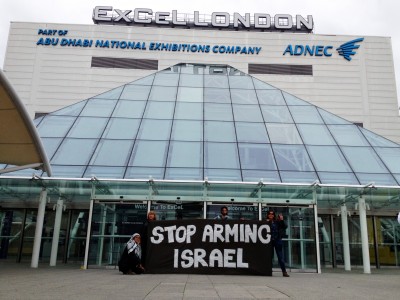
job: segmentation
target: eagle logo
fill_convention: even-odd
[[[351,61],[352,59],[351,55],[355,55],[356,53],[354,50],[358,49],[361,46],[355,44],[361,42],[365,39],[363,38],[358,38],[343,44],[338,48],[336,50],[338,51],[339,55],[343,56],[346,60]]]

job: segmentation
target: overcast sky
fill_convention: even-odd
[[[299,14],[303,16],[312,15],[314,20],[314,33],[321,34],[371,36],[382,36],[391,37],[396,74],[398,95],[400,90],[400,34],[398,17],[400,10],[400,0],[333,0],[329,1],[323,0],[249,0],[245,1],[233,0],[202,0],[198,1],[166,0],[139,0],[135,1],[129,0],[2,0],[1,6],[2,10],[2,15],[0,19],[0,66],[3,67],[8,36],[10,22],[15,21],[84,24],[92,24],[92,11],[95,6],[110,6],[124,10],[139,8],[149,8],[155,11],[165,11],[170,12],[175,9],[180,13],[192,13],[197,10],[202,14],[209,14],[220,11],[230,13],[237,12],[243,15],[247,13],[266,13],[272,16],[276,14],[289,14],[293,16]]]

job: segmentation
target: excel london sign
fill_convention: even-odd
[[[138,8],[125,10],[115,9],[111,6],[96,6],[93,10],[93,22],[96,24],[136,25],[149,26],[162,26],[209,29],[227,29],[236,30],[275,31],[306,32],[312,32],[314,27],[313,18],[310,14],[305,18],[300,15],[296,15],[294,19],[290,14],[278,14],[272,17],[268,14],[264,13],[255,13],[251,16],[249,12],[243,15],[236,12],[232,15],[226,12],[213,12],[211,16],[201,15],[198,10],[191,14],[184,14],[178,13],[176,9],[171,12],[155,12],[151,9],[145,8]]]

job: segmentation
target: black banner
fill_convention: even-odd
[[[241,221],[201,220],[174,220],[172,221],[154,221],[149,223],[148,230],[146,273],[223,274],[233,274],[272,275],[272,249],[270,245],[270,228],[265,222],[245,220]]]

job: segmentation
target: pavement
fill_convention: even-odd
[[[44,264],[35,269],[30,267],[31,264],[0,261],[0,299],[127,299],[131,300],[142,299],[150,300],[179,299],[284,299],[290,298],[297,299],[400,299],[400,268],[372,269],[370,274],[364,274],[362,268],[345,271],[341,269],[323,269],[322,274],[312,273],[300,273],[290,272],[290,278],[284,278],[280,272],[274,272],[272,276],[205,275],[161,274],[123,275],[115,269],[95,268],[84,270],[77,265],[60,265],[53,267]]]

